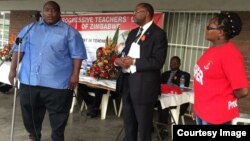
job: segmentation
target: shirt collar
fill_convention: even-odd
[[[143,35],[145,31],[152,25],[153,21],[152,19],[151,21],[147,23],[143,26],[142,25],[143,30],[142,33]]]
[[[59,26],[62,22],[62,20],[60,18],[57,23],[53,24],[55,26]],[[44,19],[43,19],[39,21],[39,24],[44,24],[49,25],[45,23]]]

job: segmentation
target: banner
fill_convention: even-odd
[[[138,25],[133,22],[133,13],[99,13],[98,14],[94,14],[72,15],[63,15],[61,16],[63,21],[67,23],[79,31],[82,36],[84,43],[86,47],[88,58],[87,62],[91,64],[96,58],[96,49],[100,47],[104,47],[106,38],[113,38],[113,37],[118,26],[120,26],[118,41],[118,45],[123,46],[130,30],[136,28]],[[154,21],[159,27],[163,28],[164,14],[165,13],[160,13],[158,12],[154,14]]]

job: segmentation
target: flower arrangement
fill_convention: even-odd
[[[119,32],[119,27],[118,27],[113,38],[114,39],[107,37],[105,42],[105,46],[103,47],[98,48],[96,52],[96,61],[93,62],[93,64],[87,72],[87,75],[98,79],[116,79],[117,71],[114,65],[114,61],[117,56],[116,51],[117,44]]]
[[[10,44],[5,45],[1,50],[0,48],[0,60],[3,64],[4,61],[10,61],[11,59],[11,54],[12,56],[11,50],[11,46],[13,45]]]

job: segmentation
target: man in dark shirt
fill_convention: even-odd
[[[186,72],[179,69],[181,64],[180,58],[177,56],[173,56],[170,61],[170,70],[166,71],[167,72],[162,73],[161,78],[161,84],[175,85],[180,86],[180,79],[182,75],[184,76],[185,80],[184,86],[187,87],[189,87],[190,81],[190,74]],[[159,113],[159,117],[158,122],[167,125],[168,121],[169,113],[169,109],[171,108],[175,108],[177,107],[173,107],[162,109],[159,103],[158,109]],[[180,116],[184,114],[187,109],[189,105],[189,103],[185,103],[180,106]],[[162,138],[166,137],[167,135],[167,130],[165,126],[158,126],[160,129],[160,133]]]
[[[92,118],[97,117],[100,113],[100,108],[99,108],[101,103],[102,97],[102,95],[107,93],[107,91],[103,89],[95,88],[88,87],[87,85],[78,83],[78,91],[77,98],[80,104],[84,99],[84,101],[88,107],[87,117],[88,116]],[[96,95],[92,96],[90,95],[89,92],[92,92]]]

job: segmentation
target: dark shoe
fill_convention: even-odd
[[[93,110],[89,113],[86,115],[89,116],[92,118],[96,118],[95,117],[99,116],[100,112],[100,110],[99,109],[95,109]]]
[[[92,105],[87,105],[87,114],[85,115],[90,116],[91,116],[92,111],[94,110],[94,106]]]
[[[151,130],[153,134],[155,130],[154,131],[154,126],[152,124]]]
[[[90,112],[87,112],[87,116],[91,116],[92,111],[88,111]]]
[[[166,139],[168,136],[168,130],[166,128],[162,128],[160,131],[160,135],[161,139]]]

